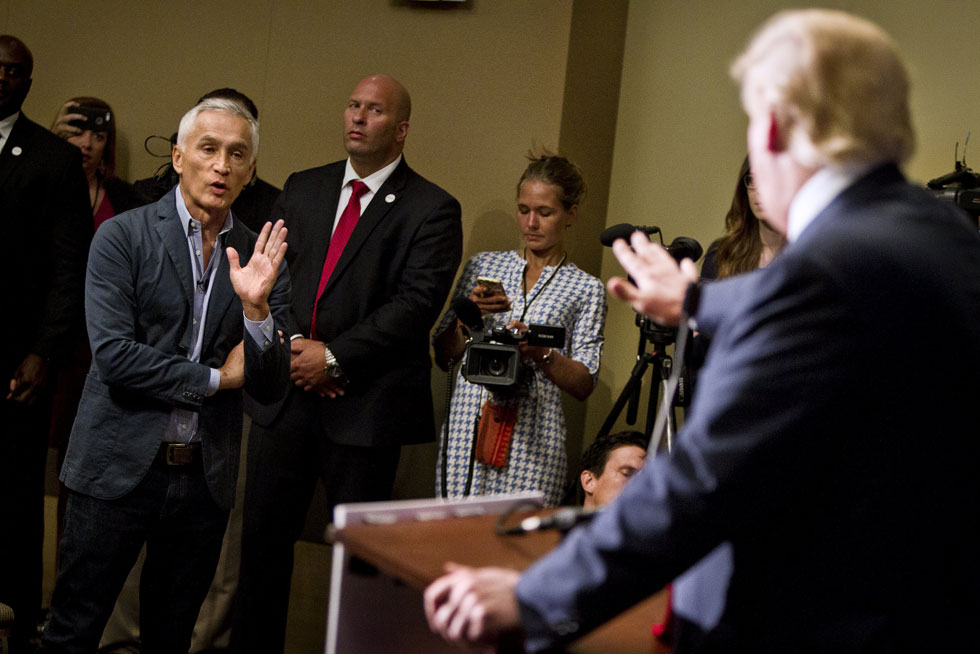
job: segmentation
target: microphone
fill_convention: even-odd
[[[456,297],[452,303],[452,307],[458,318],[468,327],[474,331],[482,331],[484,328],[482,313],[477,305],[473,301],[466,297]]]
[[[695,239],[681,236],[674,239],[666,248],[675,260],[679,262],[685,258],[689,258],[695,262],[700,258],[703,252],[703,248]]]
[[[569,507],[561,509],[550,515],[545,517],[534,516],[526,518],[517,525],[506,530],[504,535],[515,535],[554,529],[566,532],[576,525],[590,520],[601,512],[602,507],[592,508]]]
[[[627,240],[633,232],[640,231],[648,235],[660,232],[660,228],[656,226],[636,226],[625,223],[621,223],[605,229],[600,235],[600,241],[603,246],[610,246],[617,240],[621,238]]]

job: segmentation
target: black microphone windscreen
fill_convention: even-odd
[[[484,326],[481,312],[479,308],[473,301],[466,297],[456,297],[452,303],[452,307],[458,318],[468,327],[475,330],[482,330]]]
[[[600,234],[600,241],[603,246],[611,246],[617,239],[629,239],[631,234],[636,230],[635,226],[625,223],[621,223],[607,228]]]
[[[674,259],[679,262],[685,258],[689,258],[695,262],[703,255],[703,248],[695,239],[687,237],[676,237],[667,248]]]

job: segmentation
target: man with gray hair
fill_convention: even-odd
[[[425,591],[429,625],[452,642],[487,644],[502,634],[522,627],[526,649],[535,653],[580,636],[670,582],[723,542],[730,542],[734,570],[727,592],[703,585],[721,607],[714,615],[677,612],[675,652],[828,652],[965,651],[980,616],[980,557],[976,556],[975,535],[980,529],[980,416],[975,409],[980,380],[980,237],[956,209],[907,184],[898,168],[913,148],[906,73],[893,41],[877,26],[841,11],[808,10],[779,13],[764,25],[732,67],[749,120],[747,138],[753,176],[771,224],[788,236],[788,246],[768,268],[698,288],[693,262],[677,263],[639,233],[613,247],[633,282],[613,277],[608,290],[657,322],[679,324],[684,306],[713,343],[687,420],[671,455],[654,458],[589,527],[573,531],[554,552],[525,572],[455,566]],[[910,375],[909,341],[931,336],[923,384]]]
[[[286,231],[280,220],[257,235],[235,220],[229,208],[253,172],[258,145],[258,123],[239,102],[208,98],[182,118],[172,159],[180,183],[157,203],[126,212],[103,225],[92,244],[85,283],[86,319],[93,358],[60,477],[69,490],[59,572],[40,652],[94,652],[123,582],[145,543],[147,552],[141,579],[140,626],[143,653],[187,653],[197,613],[211,583],[235,489],[239,455],[244,390],[253,403],[277,402],[289,385],[289,349],[276,331],[284,329],[290,289],[284,261]]]

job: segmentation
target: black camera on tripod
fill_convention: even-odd
[[[496,328],[485,331],[480,309],[469,298],[457,298],[453,304],[454,311],[470,331],[471,339],[466,348],[465,360],[462,369],[462,375],[467,381],[499,390],[515,386],[520,382],[523,368],[518,344],[523,343],[533,346],[560,348],[564,347],[566,332],[564,327],[533,324],[527,330]]]
[[[958,142],[954,151],[954,171],[931,180],[927,184],[927,189],[936,197],[951,202],[968,213],[974,221],[980,219],[980,175],[967,166],[966,162],[965,145],[963,159],[958,159]],[[972,226],[977,227],[976,222],[971,222]]]

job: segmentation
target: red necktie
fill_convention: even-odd
[[[325,288],[347,242],[356,225],[361,213],[360,198],[368,189],[367,185],[357,179],[350,182],[352,192],[349,201],[342,214],[332,235],[322,270],[314,305],[310,331],[310,337],[316,339],[316,329],[317,303]]]

